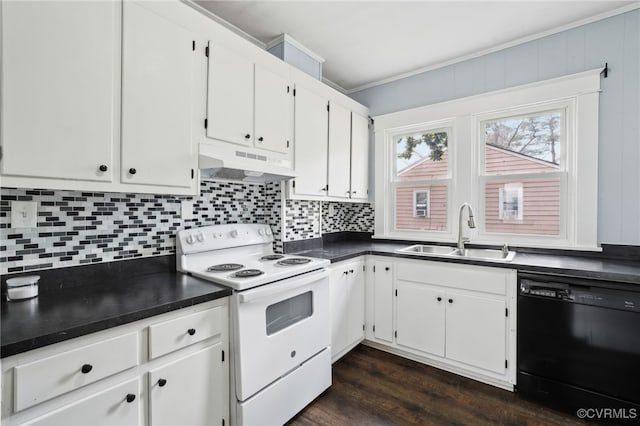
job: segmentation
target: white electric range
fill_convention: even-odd
[[[230,301],[231,401],[231,424],[246,425],[283,424],[331,385],[330,317],[329,310],[328,260],[307,257],[275,254],[273,250],[273,236],[268,224],[234,224],[208,226],[179,231],[177,235],[177,270],[232,288],[233,292]]]

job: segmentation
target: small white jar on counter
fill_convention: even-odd
[[[29,299],[38,296],[38,282],[41,276],[37,275],[30,275],[7,279],[7,300],[10,301]]]

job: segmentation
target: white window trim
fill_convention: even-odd
[[[562,227],[562,237],[482,234],[480,230],[463,230],[476,243],[494,244],[505,242],[519,246],[598,250],[597,234],[598,186],[597,162],[598,158],[598,111],[601,68],[558,78],[392,113],[375,117],[375,185],[377,189],[375,199],[375,238],[397,238],[427,241],[453,242],[457,233],[457,211],[462,202],[471,202],[479,217],[485,213],[479,204],[483,195],[479,190],[481,149],[477,130],[480,122],[495,114],[501,115],[506,111],[533,110],[555,104],[570,104],[575,109],[576,121],[567,123],[567,141],[561,155],[565,156],[562,182],[567,197]],[[389,158],[393,136],[428,124],[431,129],[437,122],[451,122],[454,136],[449,144],[449,172],[453,179],[449,182],[448,201],[448,231],[398,231],[394,229],[394,201],[390,190],[393,166]],[[482,176],[489,180],[527,175],[505,175]],[[548,172],[544,176],[550,176],[555,172]],[[580,212],[570,215],[565,212]]]

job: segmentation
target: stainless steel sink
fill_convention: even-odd
[[[503,252],[502,250],[490,249],[473,249],[473,248],[461,250],[449,246],[427,245],[413,245],[408,247],[396,250],[397,252],[404,253],[428,256],[443,257],[455,257],[482,260],[498,261],[507,262],[512,261],[516,253],[512,251]]]
[[[415,254],[438,255],[446,255],[453,254],[451,253],[457,249],[447,246],[427,245],[413,245],[396,251],[400,252],[411,253]]]
[[[471,249],[473,248],[461,250],[457,249],[451,253],[452,256],[468,258],[472,259],[485,260],[495,260],[507,262],[512,261],[516,253],[513,251],[507,251],[505,252],[501,250],[491,249]]]

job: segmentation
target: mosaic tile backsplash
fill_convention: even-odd
[[[285,236],[284,241],[291,241],[315,238],[321,237],[320,220],[320,201],[296,200],[286,200],[285,213]]]
[[[374,232],[374,211],[370,203],[352,203],[330,202],[322,202],[322,233],[342,232],[346,231],[365,232]]]
[[[197,226],[232,223],[269,223],[277,239],[281,240],[280,221],[280,184],[255,185],[249,184],[202,181],[201,186],[201,195],[197,197],[183,197],[159,195],[15,189],[2,188],[0,204],[0,273],[18,272],[148,256],[171,254],[175,252],[175,234],[178,230]],[[37,228],[16,229],[10,228],[10,201],[37,201],[38,216]],[[181,200],[191,200],[194,204],[194,219],[184,220],[180,216]],[[275,243],[275,249],[282,248],[282,241]]]
[[[286,200],[284,207],[284,221],[282,217],[282,191],[280,183],[268,183],[263,185],[202,181],[200,197],[192,197],[136,194],[2,188],[0,204],[0,274],[121,260],[138,257],[171,254],[175,252],[175,234],[178,230],[197,226],[232,223],[266,223],[270,225],[275,236],[274,251],[282,252],[283,242],[320,237],[322,232],[353,231],[371,231],[373,227],[373,212],[369,204],[334,203],[335,215],[329,215],[328,202]],[[10,227],[10,201],[36,201],[38,213],[37,228],[15,229]],[[194,219],[182,220],[180,213],[182,200],[194,201]]]

